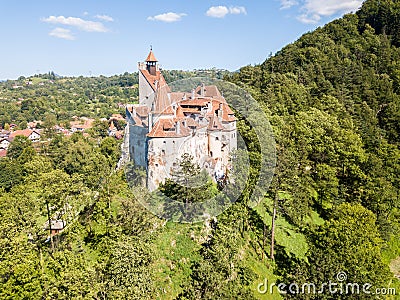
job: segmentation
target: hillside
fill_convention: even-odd
[[[120,153],[116,140],[109,137],[102,139],[87,137],[77,133],[68,138],[56,137],[37,154],[28,140],[22,138],[13,143],[6,158],[0,158],[0,299],[288,299],[338,299],[338,292],[301,293],[301,285],[312,283],[318,288],[330,282],[371,284],[371,293],[383,288],[388,295],[395,288],[399,294],[400,256],[400,180],[400,47],[399,36],[400,2],[396,0],[367,0],[357,13],[347,15],[303,36],[259,65],[243,67],[235,74],[215,73],[245,89],[261,104],[274,130],[277,148],[277,166],[269,192],[257,207],[251,208],[246,205],[252,191],[251,183],[238,201],[217,218],[217,223],[180,224],[165,221],[154,216],[136,201],[147,194],[139,189],[133,197],[122,170],[113,171]],[[0,83],[0,124],[29,121],[40,118],[44,113],[56,113],[58,121],[67,120],[74,115],[97,117],[120,111],[117,104],[136,100],[137,89],[128,87],[137,85],[136,74],[125,74],[108,78],[39,78],[26,87],[26,78]],[[238,127],[251,152],[253,172],[257,171],[258,140],[244,119],[239,116]],[[68,220],[65,229],[50,240],[43,229],[51,214]],[[279,284],[298,283],[300,292],[280,295],[275,287]],[[168,81],[198,74],[164,71]],[[376,294],[347,294],[346,299],[375,299]],[[270,250],[274,210],[276,210],[273,255]],[[264,283],[275,284],[272,295]],[[393,300],[399,296],[385,296]]]
[[[285,255],[277,259],[277,270],[287,282],[325,282],[341,271],[346,272],[351,283],[362,278],[385,286],[389,282],[396,283],[388,272],[388,266],[391,261],[391,270],[399,274],[395,259],[400,255],[399,241],[399,188],[400,160],[399,144],[400,104],[400,50],[398,46],[398,23],[400,11],[399,1],[366,1],[361,9],[355,14],[350,14],[302,36],[298,41],[285,47],[260,65],[244,67],[230,78],[233,82],[246,86],[257,100],[266,106],[276,135],[278,154],[278,169],[274,178],[276,191],[271,191],[271,197],[278,192],[289,192],[292,198],[280,205],[280,213],[306,235],[309,247],[306,261],[294,260]],[[323,226],[315,228],[306,227],[303,222],[315,211],[326,220]],[[368,225],[372,226],[369,231],[373,236],[358,231]],[[372,268],[376,271],[374,276],[370,273]],[[357,235],[364,236],[358,241]]]

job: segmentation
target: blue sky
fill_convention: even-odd
[[[303,34],[360,7],[362,0],[267,0],[261,1],[209,0],[157,0],[149,1],[127,0],[70,0],[10,1],[0,0],[0,23],[2,35],[2,42],[0,48],[0,79],[15,79],[22,75],[26,76],[53,71],[60,75],[71,76],[110,75],[137,71],[137,61],[143,61],[148,54],[150,44],[163,69],[181,69],[185,70],[214,67],[235,70],[245,65],[262,63],[270,52],[274,53]]]

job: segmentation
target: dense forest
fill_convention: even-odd
[[[256,207],[249,207],[247,203],[254,187],[250,184],[237,201],[213,222],[186,224],[168,222],[151,214],[135,200],[142,194],[133,195],[122,170],[114,170],[120,154],[119,144],[111,137],[98,138],[75,133],[69,138],[56,136],[37,153],[29,140],[19,137],[12,142],[6,157],[0,159],[0,298],[7,299],[322,299],[398,299],[398,295],[375,296],[376,289],[395,289],[400,293],[400,179],[400,35],[400,2],[396,0],[366,0],[360,10],[306,34],[259,65],[246,66],[231,74],[217,72],[214,76],[221,76],[250,92],[268,117],[275,134],[277,158],[275,173],[269,191]],[[38,120],[45,114],[55,114],[60,122],[75,115],[102,117],[121,110],[117,104],[136,101],[137,94],[136,73],[116,76],[85,78],[57,78],[52,74],[0,83],[0,125]],[[313,283],[318,287],[330,281],[369,284],[371,294],[301,293],[291,290],[285,294],[261,292],[259,287],[266,281],[277,284]],[[239,119],[238,128],[250,151],[257,157],[260,143],[244,119]],[[56,215],[66,220],[65,230],[49,239],[45,221]],[[168,81],[199,74],[163,71]],[[192,197],[203,197],[199,191],[194,191]],[[178,196],[183,190],[168,190]],[[214,193],[212,185],[206,193]],[[34,83],[26,86],[27,79]],[[252,166],[257,170],[256,159]]]

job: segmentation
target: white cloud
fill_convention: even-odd
[[[68,40],[74,40],[75,38],[72,34],[70,30],[62,28],[57,27],[50,32],[49,31],[49,35],[55,37]]]
[[[184,13],[177,13],[170,12],[162,14],[161,14],[154,16],[150,16],[146,19],[148,20],[155,21],[160,21],[169,23],[174,22],[180,21],[182,17],[186,16],[186,14]]]
[[[232,14],[245,14],[246,16],[247,12],[246,9],[244,9],[246,8],[241,6],[237,6],[235,7],[231,7],[229,8],[229,12]]]
[[[305,0],[305,1],[302,7],[303,15],[298,16],[298,20],[304,23],[316,23],[324,16],[331,16],[338,13],[348,13],[357,10],[362,4],[364,0],[323,0],[325,1],[317,0]]]
[[[111,16],[105,15],[96,15],[95,17],[98,19],[108,22],[113,22],[114,20]]]
[[[325,1],[317,0],[306,0],[304,7],[307,11],[313,13],[324,16],[330,16],[339,12],[346,13],[354,11],[360,7],[363,1],[364,0],[323,0]]]
[[[212,6],[207,10],[206,15],[210,17],[219,18],[223,18],[228,14],[247,14],[245,7],[240,6],[230,7],[229,8],[225,6]]]
[[[321,18],[322,17],[317,14],[311,14],[313,15],[306,14],[302,14],[298,16],[297,15],[297,20],[305,24],[314,24],[318,22]]]
[[[281,4],[280,10],[281,9],[288,9],[296,5],[298,5],[298,1],[296,0],[280,0]]]
[[[207,10],[206,15],[210,17],[221,18],[222,18],[229,13],[229,9],[225,6],[215,6],[211,7]]]
[[[100,22],[96,22],[92,21],[84,20],[80,18],[73,17],[55,16],[49,16],[51,17],[41,19],[43,22],[66,25],[75,27],[81,30],[89,32],[108,32],[109,30]]]

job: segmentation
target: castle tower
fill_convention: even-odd
[[[155,76],[156,76],[157,71],[159,71],[158,68],[158,60],[156,59],[154,54],[151,48],[150,52],[147,57],[145,61],[146,63],[146,68],[150,75]]]
[[[138,63],[139,75],[139,104],[147,106],[153,113],[161,113],[171,104],[167,96],[169,89],[159,67],[158,61],[155,56],[151,49],[145,61]]]

